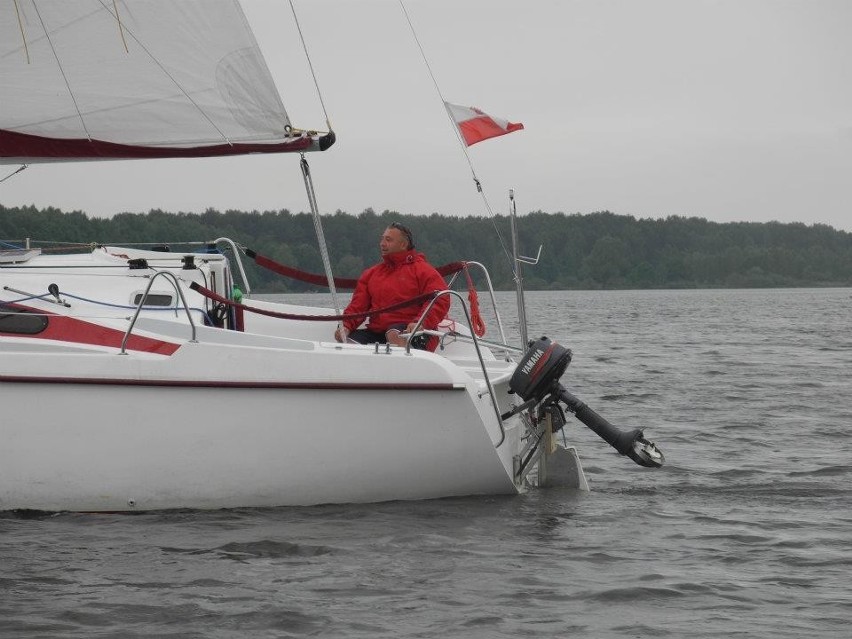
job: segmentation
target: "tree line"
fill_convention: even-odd
[[[524,281],[528,289],[722,288],[852,286],[852,234],[823,224],[734,222],[721,224],[697,217],[670,216],[658,219],[639,219],[606,211],[587,214],[548,213],[536,211],[517,218],[521,254],[535,255],[540,244],[543,248],[538,265],[524,267]],[[29,237],[35,246],[46,240],[85,244],[147,243],[169,245],[226,237],[263,255],[297,269],[319,273],[323,272],[311,214],[285,210],[254,212],[208,210],[200,214],[151,211],[143,214],[121,213],[109,218],[95,218],[78,211],[65,213],[56,208],[0,207],[0,238],[7,244],[19,244]],[[514,287],[507,252],[512,250],[509,221],[504,215],[491,218],[434,215],[417,216],[388,211],[381,213],[368,209],[354,216],[341,211],[321,217],[335,276],[354,278],[366,267],[378,261],[378,234],[393,220],[412,228],[417,246],[435,266],[459,260],[475,260],[487,266],[497,290]],[[315,288],[247,264],[252,288],[258,292],[307,291]]]

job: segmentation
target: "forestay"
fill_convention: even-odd
[[[287,113],[239,3],[234,0],[25,0],[9,0],[0,4],[0,84],[3,93],[0,108],[0,163],[77,160],[207,156],[325,149],[334,137],[293,131]]]

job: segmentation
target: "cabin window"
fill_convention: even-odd
[[[34,314],[27,311],[11,308],[4,308],[0,307],[0,332],[5,333],[32,335],[40,333],[46,329],[48,325],[48,320],[46,316],[38,314]]]
[[[172,295],[167,293],[150,293],[146,296],[144,306],[168,307],[173,305],[174,299]],[[140,292],[135,294],[132,302],[134,306],[138,306],[144,294]]]

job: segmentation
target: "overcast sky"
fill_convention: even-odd
[[[524,124],[526,130],[469,147],[470,157],[495,212],[505,213],[507,189],[515,188],[519,211],[582,213],[604,210],[641,217],[698,216],[717,221],[769,221],[823,223],[852,232],[852,37],[852,1],[834,0],[406,0],[406,5],[445,99]],[[419,214],[485,215],[466,162],[397,0],[297,0],[296,6],[338,142],[329,152],[309,156],[321,211],[357,213],[367,207]],[[159,208],[169,211],[308,209],[296,155],[240,158],[35,165],[0,186],[0,204],[60,207],[99,215]],[[295,126],[324,129],[323,115],[312,89],[286,0],[248,0],[246,10]],[[0,179],[15,167],[1,166]]]

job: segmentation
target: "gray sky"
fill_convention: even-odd
[[[852,232],[852,37],[852,1],[834,0],[406,0],[406,5],[446,101],[473,106],[526,126],[526,130],[469,147],[470,157],[495,212],[505,213],[507,189],[515,188],[519,211],[586,213],[604,209],[637,217],[698,216],[717,221],[768,221],[824,223]],[[396,0],[297,0],[297,10],[338,142],[328,153],[309,155],[321,210],[357,213],[367,207],[419,214],[485,215],[468,166]],[[0,203],[78,209],[94,215],[159,208],[170,211],[308,209],[296,155],[237,158],[35,165],[0,186]],[[246,10],[295,126],[325,128],[285,0],[248,0]],[[1,178],[15,167],[0,167]]]

